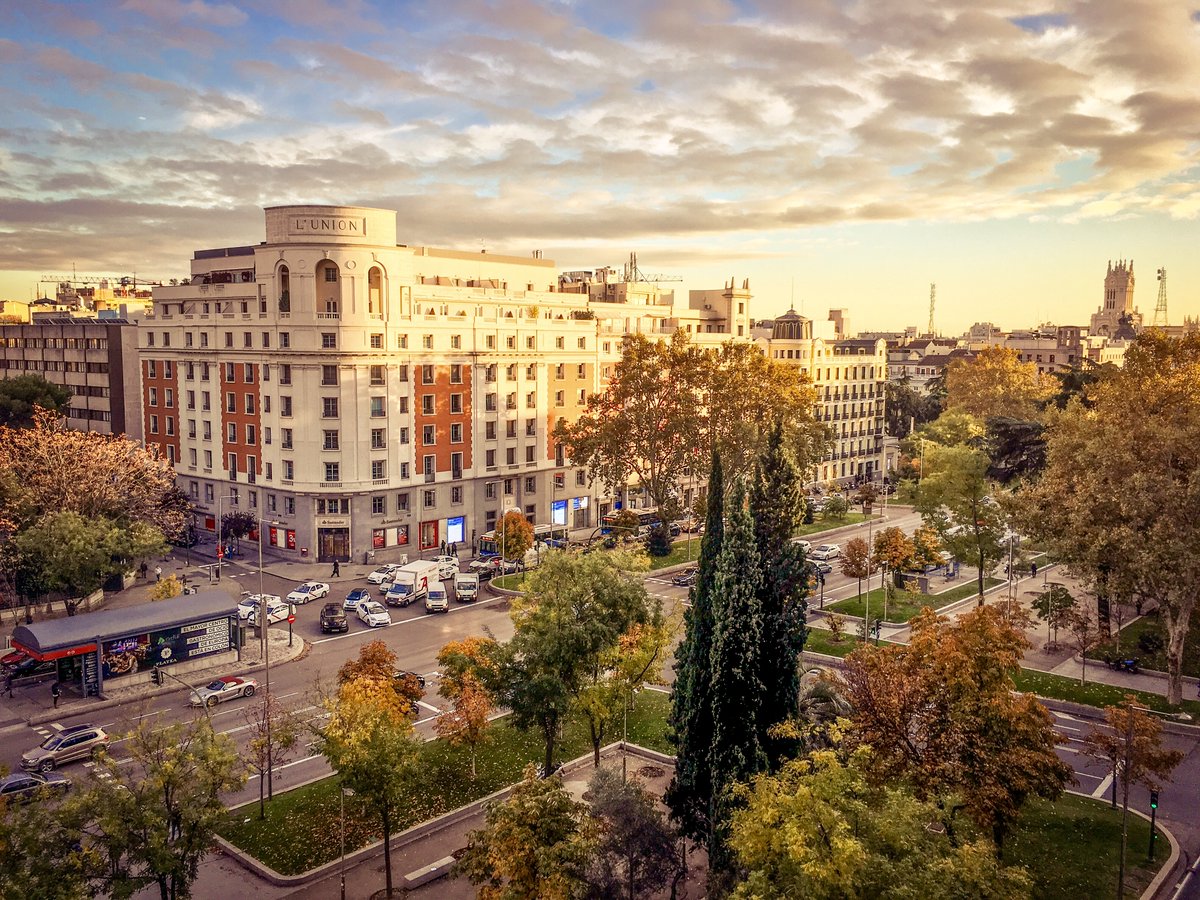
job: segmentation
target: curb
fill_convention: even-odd
[[[19,721],[30,726],[51,722],[69,715],[80,715],[111,708],[140,700],[189,692],[193,689],[175,686],[168,690],[156,691],[152,694],[147,692],[137,697],[131,697],[104,699],[88,705],[77,712],[65,707],[35,714]],[[310,650],[311,646],[304,638],[299,637],[300,651],[290,658],[272,662],[271,665],[284,665],[298,659]],[[250,674],[266,670],[266,664],[260,663],[249,667],[238,674]]]
[[[283,875],[218,835],[214,839],[221,851],[255,875],[276,886],[293,887],[320,880],[340,871],[343,865],[341,858],[295,875]],[[417,824],[390,837],[392,850],[445,829],[479,813],[490,803],[508,794],[516,785],[509,785],[488,795],[435,818]],[[440,878],[449,872],[454,859],[445,857],[400,877],[401,888],[412,888]],[[346,855],[344,863],[347,868],[382,854],[384,842],[380,840]],[[656,762],[673,764],[674,758],[634,744],[626,744],[628,752]],[[590,752],[563,764],[558,771],[559,775],[572,773],[591,764],[594,755]],[[289,787],[289,791],[323,780],[338,777],[334,774],[323,776]],[[620,741],[601,747],[601,755],[621,747]],[[256,798],[231,807],[231,811],[259,803]]]

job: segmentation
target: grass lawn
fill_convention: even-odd
[[[869,517],[860,512],[848,512],[842,519],[827,519],[820,516],[811,524],[801,525],[794,536],[802,537],[864,522],[869,518],[874,519],[880,519],[880,512],[875,512]]]
[[[1120,644],[1122,653],[1138,658],[1142,667],[1163,672],[1167,672],[1167,663],[1165,650],[1166,632],[1157,613],[1151,612],[1122,629],[1120,633]],[[1200,677],[1200,618],[1194,615],[1185,641],[1183,663],[1183,674],[1187,676]],[[1147,653],[1139,643],[1139,638],[1144,634],[1157,634],[1161,639],[1163,648],[1153,653]]]
[[[277,795],[267,806],[267,817],[260,821],[255,803],[230,812],[227,822],[219,829],[220,835],[283,874],[296,874],[337,859],[341,843],[331,837],[339,820],[339,785],[335,776],[310,785]],[[399,814],[394,833],[436,816],[519,781],[526,763],[542,761],[543,747],[537,736],[516,730],[503,718],[493,725],[490,742],[478,751],[476,780],[470,779],[470,755],[466,749],[450,747],[440,740],[429,742],[422,747],[421,782],[414,785],[408,805]],[[628,720],[629,741],[663,752],[672,752],[666,734],[670,696],[654,691],[644,691],[636,695]],[[346,799],[346,847],[348,853],[382,838],[379,822],[356,797]],[[584,727],[569,724],[556,751],[556,760],[570,760],[591,750]],[[605,737],[605,744],[620,739],[620,725]]]
[[[1036,693],[1041,696],[1064,700],[1097,707],[1122,704],[1126,694],[1133,694],[1137,699],[1138,704],[1160,712],[1186,712],[1192,716],[1194,721],[1200,721],[1200,701],[1184,699],[1180,707],[1171,707],[1162,695],[1089,681],[1082,686],[1077,679],[1022,668],[1015,679],[1018,690]],[[1095,662],[1096,667],[1103,666],[1104,662]],[[1089,670],[1094,663],[1089,660]]]
[[[977,583],[972,582],[935,594],[919,594],[896,589],[887,607],[885,621],[898,623],[910,621],[926,605],[938,610],[951,603],[977,595]],[[874,616],[884,614],[884,591],[880,588],[875,588],[861,597],[857,596],[826,605],[826,609],[853,617],[862,618],[868,605]],[[1001,583],[999,579],[985,578],[985,590]]]
[[[520,590],[526,573],[513,573],[507,575],[491,578],[492,584],[502,589],[509,590]]]
[[[1115,895],[1120,851],[1121,810],[1111,810],[1107,803],[1068,794],[1053,803],[1038,799],[1028,801],[1005,847],[1005,862],[1026,866],[1034,879],[1033,898],[1052,900],[1065,897],[1084,898],[1110,897]],[[1159,837],[1155,863],[1148,863],[1146,857],[1149,838],[1149,822],[1130,814],[1126,863],[1126,896],[1132,898],[1140,895],[1169,854],[1169,846],[1164,838]]]
[[[833,641],[831,632],[825,629],[815,628],[810,628],[804,648],[806,652],[820,653],[825,655],[843,658],[862,644],[855,634],[853,624],[843,634],[840,642]],[[888,641],[880,641],[881,646],[893,643]]]

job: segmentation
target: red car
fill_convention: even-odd
[[[23,650],[13,650],[0,658],[0,666],[7,667],[15,667],[30,657]]]

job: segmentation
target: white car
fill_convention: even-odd
[[[322,599],[330,593],[330,587],[327,583],[313,582],[305,582],[289,593],[286,598],[289,603],[304,604],[312,600]]]
[[[808,555],[810,559],[825,561],[836,559],[841,555],[840,545],[835,544],[822,544],[810,552]]]
[[[444,580],[450,578],[459,571],[459,559],[454,556],[435,556],[432,561],[438,565],[439,569],[439,577]]]
[[[290,614],[291,608],[289,604],[277,598],[267,599],[266,610],[266,621],[268,626],[274,624],[286,621]],[[249,626],[259,626],[259,607],[256,607],[251,613],[247,620]]]
[[[384,627],[392,624],[391,616],[387,609],[376,601],[368,601],[359,603],[356,608],[358,618],[369,627]]]
[[[383,584],[391,581],[391,575],[396,569],[400,568],[400,564],[383,564],[367,575],[366,580],[371,584]]]
[[[278,604],[284,602],[276,595],[270,595],[248,594],[242,597],[238,604],[238,616],[242,619],[249,619],[264,599],[269,603]]]
[[[792,543],[800,547],[801,550],[807,555],[811,554],[812,546],[811,542],[798,538],[794,538]]]

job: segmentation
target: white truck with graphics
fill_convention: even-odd
[[[385,600],[388,605],[404,607],[427,596],[430,585],[440,583],[438,563],[427,560],[419,560],[400,567],[392,573],[392,580],[387,590]]]

